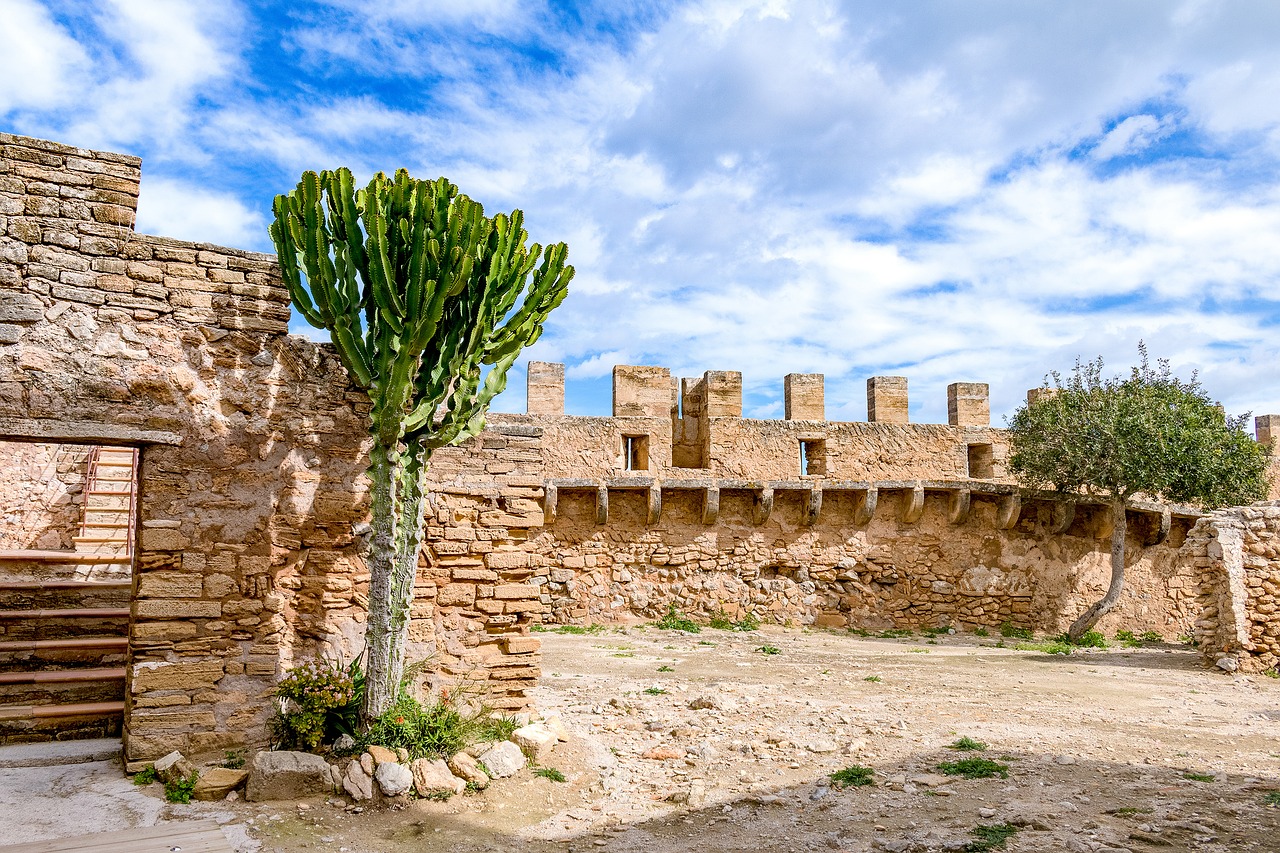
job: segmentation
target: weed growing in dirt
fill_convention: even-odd
[[[657,672],[673,672],[674,668],[668,665],[663,665],[658,668]]]
[[[864,681],[875,683],[880,683],[883,679],[878,675],[871,675],[864,677]]]
[[[979,779],[996,777],[1007,778],[1009,766],[989,759],[974,757],[951,762],[942,762],[937,765],[937,769],[945,775],[960,776],[967,779]]]
[[[1266,670],[1264,670],[1262,674],[1267,677],[1280,679],[1280,671],[1273,667]]]
[[[698,645],[715,647],[716,645],[714,642],[706,640],[701,640],[696,644]]]
[[[426,705],[407,695],[402,695],[389,710],[372,723],[369,729],[356,740],[360,749],[374,743],[391,749],[402,748],[408,751],[411,760],[419,758],[447,758],[473,743],[489,740],[506,740],[519,725],[514,718],[505,716],[491,717],[486,711],[466,716],[443,699]]]
[[[617,652],[612,655],[613,657],[622,658],[632,658],[636,655],[632,652]]]
[[[570,635],[595,635],[603,633],[607,630],[607,626],[597,623],[593,623],[587,626],[573,625],[559,625],[550,627],[543,625],[537,625],[531,626],[531,630],[537,632],[545,632]]]
[[[912,638],[914,635],[912,631],[908,629],[896,628],[890,628],[882,631],[874,636],[886,639],[895,639]]]
[[[933,638],[940,636],[948,635],[953,632],[949,624],[921,630],[922,635]]]
[[[1033,633],[1030,629],[1014,627],[1011,622],[1003,622],[1000,627],[1000,633],[1002,637],[1029,640],[1033,640]]]
[[[769,656],[781,654],[781,649],[771,645],[765,645],[755,649],[764,655]]]
[[[760,620],[753,615],[749,614],[737,620],[732,620],[721,610],[709,621],[709,627],[719,630],[742,632],[748,632],[756,630],[760,627]]]
[[[910,653],[918,653],[925,654],[929,653],[929,649],[917,648],[912,648],[907,651]]]
[[[226,750],[224,759],[221,766],[228,769],[241,769],[245,766],[246,760],[245,750]]]
[[[563,773],[557,769],[549,767],[538,767],[533,769],[533,775],[538,777],[547,779],[554,782],[562,783],[568,781]]]
[[[1183,773],[1183,778],[1193,781],[1204,783],[1210,783],[1215,781],[1215,777],[1211,774],[1205,774],[1188,771],[1188,772]]]
[[[440,802],[444,802],[450,799],[453,794],[453,792],[449,790],[438,790],[419,797],[422,799]]]
[[[960,751],[982,751],[987,749],[987,745],[983,742],[973,739],[967,736],[963,736],[956,741],[948,746],[949,749]]]
[[[870,637],[874,636],[872,633],[862,628],[848,628],[848,633],[861,637]]]
[[[972,634],[976,637],[980,637],[984,638],[989,636],[989,631],[984,627],[978,627],[973,630]]]
[[[133,784],[139,786],[149,785],[155,782],[157,778],[156,772],[153,765],[148,765],[136,773],[132,778]]]
[[[663,695],[667,692],[665,689],[657,687],[651,687],[644,689],[644,693],[648,695]]]
[[[1129,630],[1118,630],[1115,634],[1113,639],[1117,642],[1129,648],[1135,648],[1141,646],[1141,640]]]
[[[655,628],[676,630],[688,633],[699,633],[702,628],[678,611],[674,603],[669,605],[667,612],[661,619],[652,623]]]
[[[846,768],[831,773],[830,778],[835,788],[840,789],[847,787],[859,787],[873,784],[874,769],[859,765],[852,765]]]
[[[984,853],[1005,848],[1007,841],[1019,831],[1019,827],[1006,823],[991,825],[979,825],[970,831],[977,839],[964,847],[965,853]]]
[[[1263,804],[1270,806],[1280,806],[1280,791],[1268,791],[1263,798]]]
[[[171,803],[190,803],[198,778],[198,772],[193,771],[189,777],[174,779],[164,785],[165,799]]]
[[[1056,640],[1040,642],[1022,642],[1014,644],[1013,648],[1016,650],[1027,651],[1037,651],[1045,654],[1056,655],[1070,655],[1073,650],[1073,646],[1069,643]]]
[[[1065,632],[1054,639],[1058,642],[1068,643],[1075,646],[1083,648],[1095,648],[1104,649],[1108,647],[1106,639],[1101,633],[1095,630],[1091,630],[1086,632],[1077,640],[1072,641]]]

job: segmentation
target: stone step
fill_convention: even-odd
[[[124,699],[125,667],[106,668],[80,668],[65,670],[44,670],[32,672],[12,671],[0,673],[0,705],[16,705],[33,706],[78,703],[119,701]]]
[[[95,637],[116,633],[122,635],[126,632],[130,611],[128,607],[103,607],[99,608],[74,608],[15,610],[0,611],[0,638],[6,641],[43,640]]]
[[[70,580],[42,580],[0,581],[0,610],[22,610],[88,607],[127,606],[131,600],[132,579],[122,579],[117,581],[101,582]]]
[[[76,564],[93,563],[103,564],[128,565],[131,561],[131,556],[118,554],[98,554],[70,551],[19,550],[15,551],[0,551],[0,563],[7,562],[56,563]]]
[[[108,636],[99,635],[94,637],[66,638],[59,640],[24,640],[10,641],[0,640],[0,672],[30,672],[42,670],[60,670],[80,668],[100,668],[123,665],[127,658],[128,640],[124,635]]]
[[[94,738],[119,737],[122,729],[124,703],[121,699],[109,701],[64,703],[46,705],[0,705],[0,743],[7,744],[90,739]]]

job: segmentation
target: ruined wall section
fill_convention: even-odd
[[[79,532],[84,498],[83,493],[90,447],[82,445],[0,441],[0,550],[71,550],[74,544],[71,538]]]
[[[1199,600],[1201,615],[1194,634],[1206,663],[1231,671],[1255,673],[1280,669],[1280,501],[1270,501],[1249,506],[1220,510],[1201,520],[1192,530],[1187,542],[1187,558],[1200,574]]]

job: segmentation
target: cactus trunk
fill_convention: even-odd
[[[370,574],[369,598],[371,602],[385,602],[386,606],[370,607],[366,629],[366,688],[361,713],[366,722],[376,719],[388,710],[398,697],[404,672],[404,654],[421,543],[426,499],[423,482],[426,469],[423,448],[412,445],[404,451],[391,450],[379,443],[372,450],[369,472],[371,480],[372,539],[368,563]]]

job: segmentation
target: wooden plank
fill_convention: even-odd
[[[233,853],[232,847],[216,823],[209,820],[164,823],[151,827],[142,827],[121,831],[0,846],[1,853],[63,853],[67,851],[84,851],[88,853],[169,853],[174,848],[181,848],[181,853]]]

